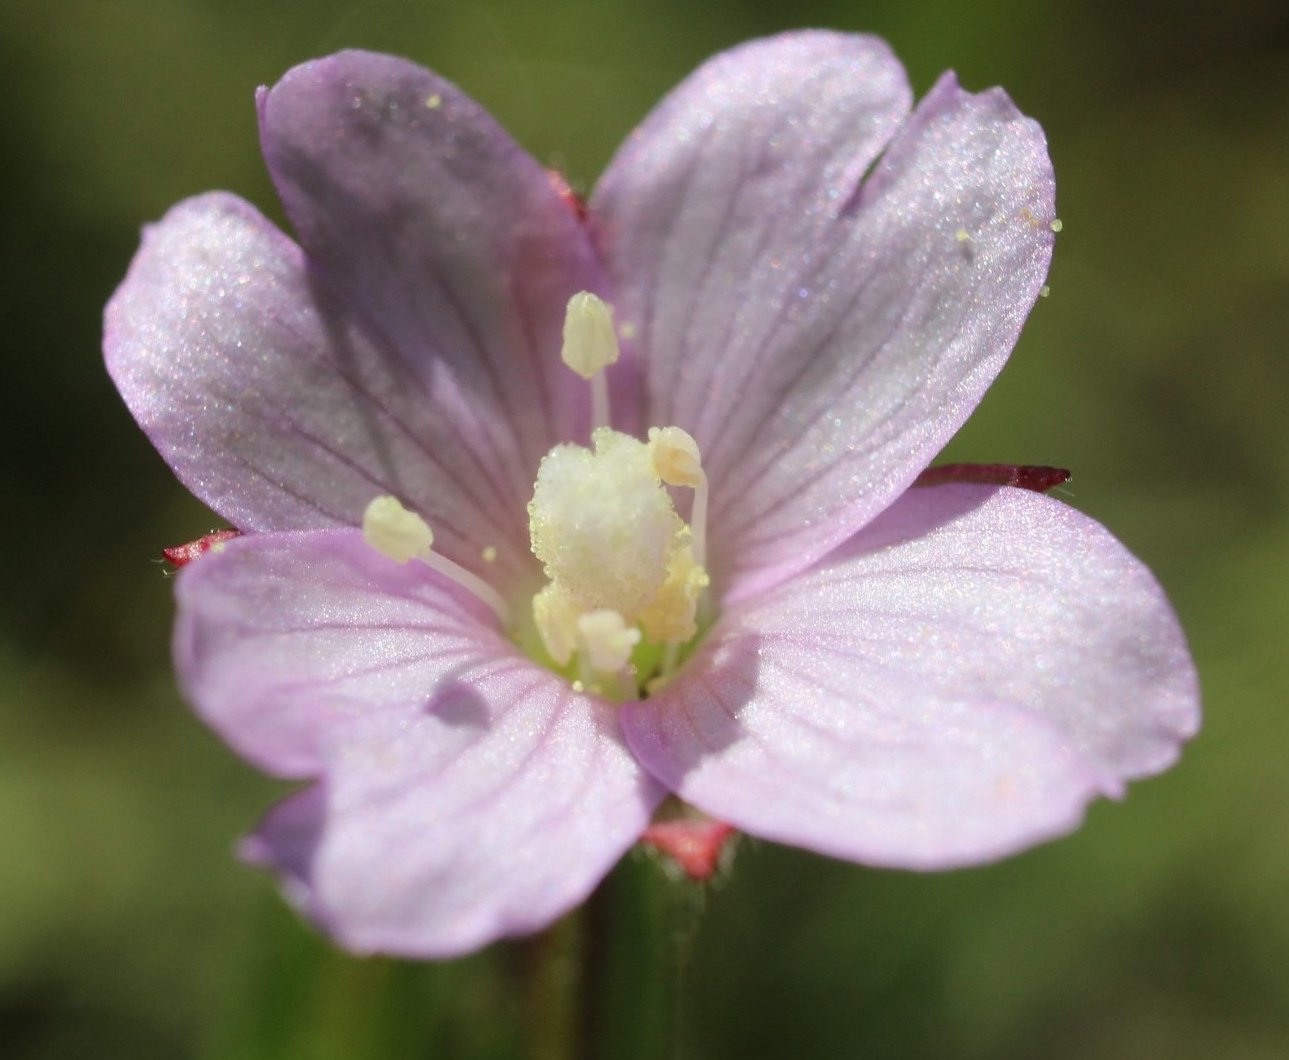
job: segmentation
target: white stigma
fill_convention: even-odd
[[[594,294],[584,291],[572,296],[567,306],[563,334],[562,360],[572,370],[592,384],[592,429],[609,426],[609,409],[607,383],[604,370],[618,360],[620,352],[610,306]]]
[[[669,556],[675,536],[683,526],[656,474],[647,447],[638,440],[603,427],[593,432],[594,453],[577,445],[558,445],[541,462],[529,511],[532,550],[544,564],[548,578],[594,608],[609,608],[633,619],[649,603],[667,577]]]

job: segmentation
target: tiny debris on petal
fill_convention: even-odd
[[[181,568],[206,553],[221,546],[227,541],[240,536],[241,532],[235,529],[225,529],[212,532],[189,543],[162,549],[163,556],[176,569]]]
[[[950,483],[965,483],[987,485],[1005,485],[1042,493],[1068,481],[1072,474],[1065,469],[1046,466],[997,464],[979,464],[963,463],[942,465],[924,470],[914,482],[913,486],[932,486]]]
[[[695,819],[684,818],[652,822],[642,834],[640,842],[668,858],[692,881],[702,883],[710,879],[720,867],[728,842],[735,834],[734,827],[724,822],[702,818]]]

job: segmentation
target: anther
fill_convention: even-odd
[[[569,663],[577,646],[577,621],[580,613],[572,599],[554,583],[550,583],[534,596],[532,604],[534,623],[545,649],[557,666],[564,667]]]
[[[383,555],[401,564],[416,558],[424,558],[432,552],[433,532],[421,516],[408,510],[394,496],[378,496],[369,503],[363,514],[362,527],[364,538],[368,544]]]
[[[578,654],[579,682],[585,690],[620,701],[637,698],[638,692],[630,662],[632,651],[641,639],[641,631],[633,625],[629,626],[620,613],[610,609],[599,609],[582,614],[578,619],[576,626],[581,649]]]
[[[592,384],[592,429],[609,426],[609,403],[607,383],[604,369],[619,360],[620,350],[609,305],[592,293],[583,291],[570,298],[566,311],[561,358],[567,366]]]
[[[402,565],[415,558],[463,588],[489,606],[498,616],[504,625],[509,625],[509,609],[500,595],[478,576],[446,557],[433,551],[433,531],[420,515],[407,509],[394,496],[379,496],[369,503],[363,514],[362,531],[365,542],[378,552]]]
[[[660,480],[669,485],[693,488],[694,492],[690,523],[694,561],[700,567],[705,566],[705,539],[708,495],[708,485],[696,440],[680,427],[670,426],[663,428],[650,428],[648,433],[651,458]]]
[[[620,613],[609,609],[600,609],[582,614],[577,621],[577,630],[590,666],[596,673],[615,674],[625,669],[630,659],[632,651],[641,639],[641,631],[634,626],[628,627]]]

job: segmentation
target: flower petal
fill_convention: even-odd
[[[493,614],[477,599],[418,563],[399,565],[368,546],[357,530],[245,535],[185,566],[176,580],[177,618],[174,639],[175,666],[183,689],[195,708],[239,753],[266,771],[284,777],[313,778],[325,768],[325,735],[348,716],[372,711],[408,709],[427,702],[460,659],[488,652],[504,655],[510,647],[493,628]]]
[[[614,712],[519,655],[490,624],[487,610],[425,568],[395,565],[368,548],[354,531],[244,537],[186,567],[179,579],[180,617],[176,652],[186,691],[202,714],[244,755],[273,772],[319,777],[319,783],[279,805],[247,848],[251,859],[276,866],[291,897],[341,942],[355,950],[448,958],[505,935],[538,929],[582,900],[642,831],[663,792],[635,763],[622,742]]]
[[[330,280],[308,265],[299,248],[241,199],[217,192],[181,203],[145,232],[142,247],[106,312],[105,349],[109,370],[132,412],[178,475],[195,494],[242,530],[283,530],[359,524],[366,503],[379,494],[397,494],[431,521],[442,552],[476,568],[484,545],[498,548],[497,569],[509,575],[531,568],[522,501],[486,469],[453,420],[451,402],[423,385],[337,294]]]
[[[379,328],[440,403],[449,408],[460,451],[476,454],[485,472],[502,476],[519,521],[531,493],[539,459],[558,440],[585,440],[589,419],[588,388],[560,362],[563,317],[569,297],[583,289],[607,295],[603,276],[585,228],[551,184],[550,177],[481,107],[449,82],[404,59],[358,51],[348,51],[297,66],[259,97],[262,144],[268,166],[302,247]]]
[[[712,486],[710,524],[717,575],[739,592],[752,592],[809,565],[889,505],[964,421],[1004,362],[1045,277],[1052,245],[1053,181],[1043,135],[999,90],[970,96],[947,74],[906,121],[909,94],[902,69],[883,43],[870,38],[807,31],[752,43],[711,60],[662,103],[615,158],[591,200],[617,292],[620,320],[633,325],[647,364],[648,421],[683,426],[697,439]]]
[[[725,615],[698,656],[657,699],[623,709],[623,725],[630,745],[645,766],[696,808],[754,834],[869,863],[914,868],[941,868],[989,860],[1074,828],[1091,797],[1121,792],[1122,781],[1166,769],[1198,724],[1198,691],[1184,638],[1161,591],[1147,570],[1098,524],[1051,499],[1024,490],[956,485],[913,490],[819,567]]]

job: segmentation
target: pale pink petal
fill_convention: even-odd
[[[449,721],[428,717],[414,722],[378,714],[336,731],[324,789],[297,796],[271,814],[248,848],[253,859],[280,870],[289,897],[348,949],[437,958],[457,956],[502,937],[538,930],[581,902],[640,835],[663,792],[636,767],[617,739],[612,709],[577,696],[553,675],[520,674],[517,668],[492,673],[479,689],[462,690]],[[474,695],[508,695],[508,712],[487,724]]]
[[[586,439],[589,390],[559,360],[567,299],[582,289],[609,294],[585,228],[554,188],[548,175],[481,107],[448,81],[404,59],[360,51],[346,51],[293,68],[259,99],[263,152],[294,230],[303,247],[402,355],[448,415],[460,458],[477,461],[477,474],[497,479],[518,519],[531,495],[537,464],[556,440]]]
[[[576,692],[563,679],[527,660],[496,630],[489,612],[419,565],[400,566],[370,550],[355,531],[244,537],[188,566],[179,579],[178,667],[186,692],[203,716],[242,754],[272,772],[319,777],[318,785],[280,805],[248,848],[249,856],[278,868],[293,899],[350,949],[438,957],[458,955],[504,935],[537,930],[582,900],[642,831],[663,792],[635,763],[622,742],[614,710]]]
[[[1199,723],[1195,672],[1173,613],[1150,573],[1098,524],[1049,498],[1023,490],[968,485],[909,490],[892,508],[817,568],[725,614],[697,655],[657,698],[623,710],[628,742],[645,766],[691,804],[750,833],[873,864],[938,869],[993,859],[1074,828],[1090,798],[1120,793],[1125,780],[1164,770]]]
[[[948,74],[907,119],[909,94],[901,67],[880,40],[806,31],[745,45],[710,61],[666,99],[617,155],[591,201],[615,286],[620,321],[632,328],[647,371],[647,419],[655,425],[678,424],[696,436],[711,482],[712,563],[719,581],[734,593],[754,591],[809,565],[888,506],[964,421],[1004,362],[1045,277],[1052,245],[1053,183],[1043,135],[999,90],[969,95]]]
[[[322,740],[329,728],[352,714],[383,710],[404,711],[429,704],[448,675],[464,660],[513,650],[497,629],[493,613],[475,598],[418,562],[402,566],[370,549],[357,530],[245,535],[185,566],[176,581],[177,621],[174,638],[175,666],[183,687],[197,711],[244,756],[267,771],[285,777],[313,778],[323,769]]]
[[[532,569],[520,500],[489,472],[452,423],[451,410],[353,311],[328,278],[309,266],[299,249],[249,205],[230,195],[216,193],[183,202],[145,231],[143,245],[107,309],[105,347],[109,371],[136,418],[187,487],[237,527],[247,530],[319,528],[359,522],[366,504],[376,495],[394,493],[431,521],[441,550],[464,564],[478,566],[483,546],[498,548],[497,569],[512,578]]]

